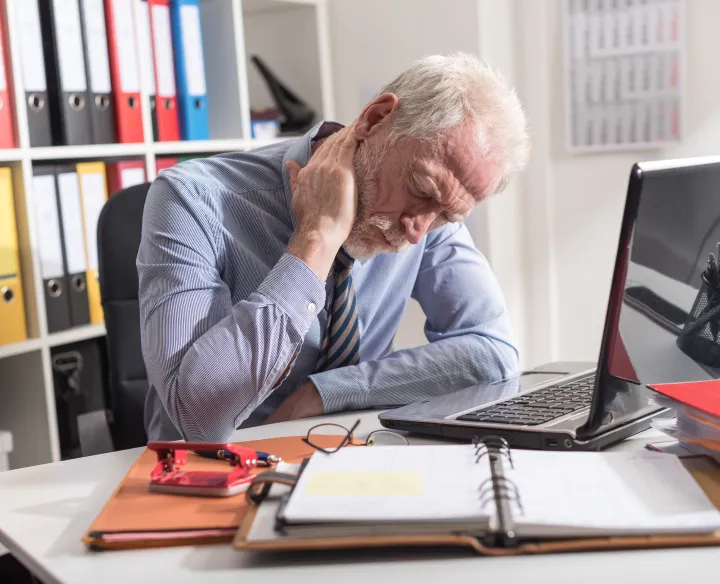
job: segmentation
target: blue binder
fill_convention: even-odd
[[[199,0],[170,0],[170,6],[177,92],[181,139],[186,140],[203,140],[209,138],[209,131],[206,82],[202,41]]]

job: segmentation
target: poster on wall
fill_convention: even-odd
[[[589,152],[653,148],[681,140],[683,131],[683,108],[685,40],[684,36],[685,0],[563,0],[565,109],[566,143],[570,152]]]

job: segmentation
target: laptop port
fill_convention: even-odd
[[[545,445],[548,447],[556,448],[559,446],[559,442],[557,439],[553,438],[546,438],[545,441]]]

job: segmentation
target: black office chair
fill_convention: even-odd
[[[150,183],[145,183],[124,189],[111,196],[103,208],[98,220],[97,235],[100,292],[105,321],[109,374],[109,402],[107,411],[97,411],[81,415],[78,421],[82,455],[86,455],[141,446],[145,445],[147,440],[144,424],[144,405],[149,386],[141,349],[137,270],[136,259],[140,242],[143,211]]]

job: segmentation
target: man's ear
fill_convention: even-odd
[[[392,93],[386,93],[379,96],[367,105],[356,121],[354,131],[356,139],[359,141],[365,140],[385,127],[391,121],[399,106],[399,101],[396,95]]]

